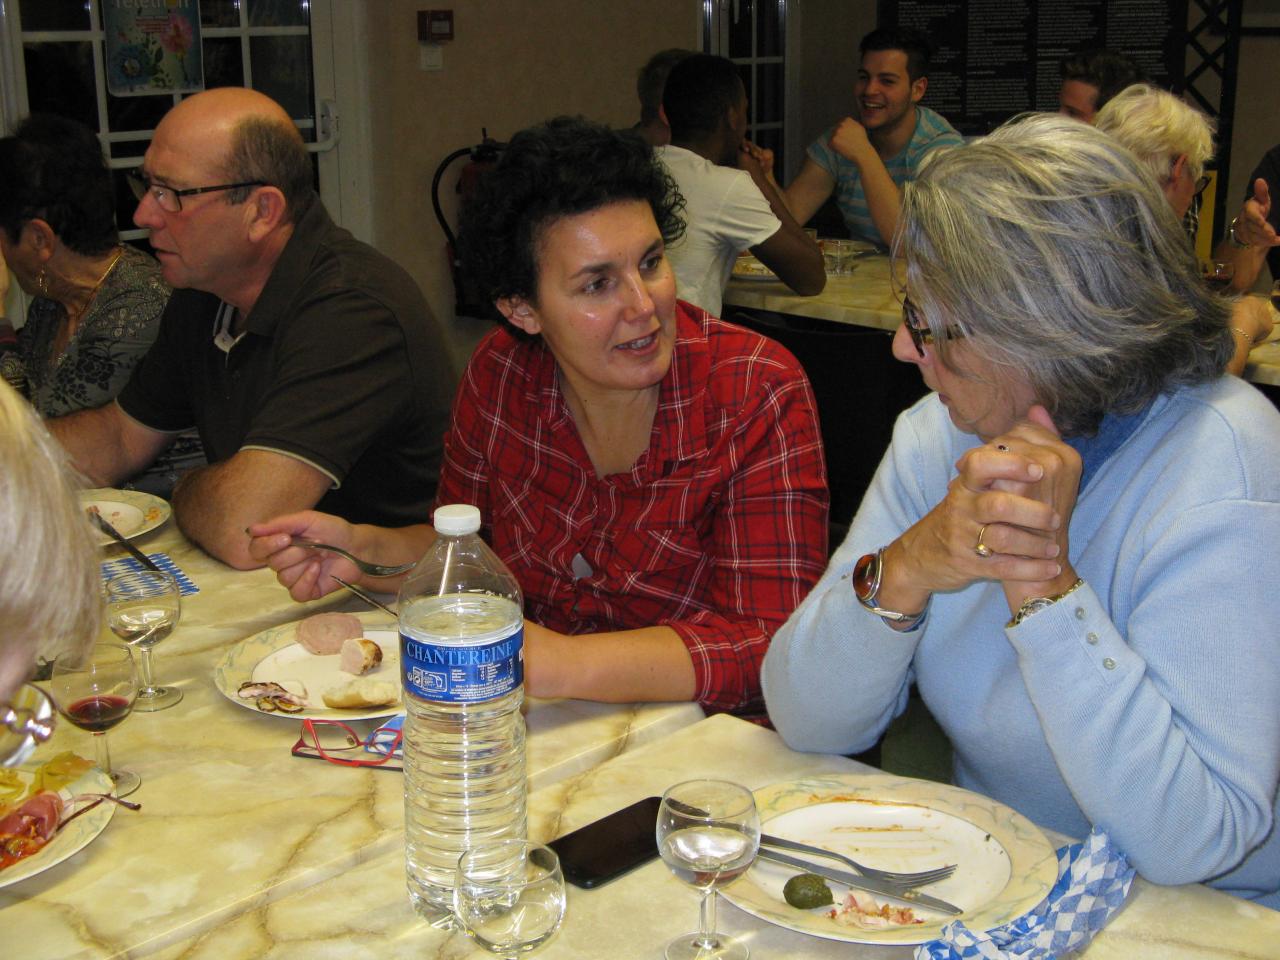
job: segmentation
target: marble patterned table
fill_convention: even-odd
[[[859,258],[853,275],[846,277],[829,277],[822,293],[812,297],[798,296],[780,282],[734,279],[728,284],[723,297],[726,317],[732,318],[731,307],[764,310],[780,314],[873,328],[893,332],[901,324],[901,305],[894,292],[890,274],[890,261],[887,256],[874,255]],[[1280,387],[1280,329],[1275,329],[1268,340],[1252,350],[1244,377],[1254,383]],[[1273,307],[1273,319],[1279,319]]]
[[[389,850],[323,882],[266,903],[248,905],[242,913],[200,935],[169,945],[154,955],[161,960],[311,960],[333,956],[349,960],[456,960],[488,956],[457,933],[430,928],[412,913],[405,893],[401,852]],[[772,731],[721,714],[684,728],[532,793],[529,832],[540,840],[557,836],[694,775],[735,779],[754,788],[813,774],[867,772],[871,769],[846,758],[792,752]],[[1280,954],[1280,914],[1200,886],[1162,888],[1137,880],[1124,908],[1081,957],[1093,960],[1272,960]],[[677,881],[658,860],[598,889],[587,891],[570,887],[565,926],[536,957],[552,960],[657,960],[667,940],[697,927],[698,894]],[[754,958],[902,960],[913,955],[911,947],[855,944],[819,939],[770,925],[723,902],[718,911],[719,928],[748,942]]]
[[[263,906],[379,859],[400,860],[403,855],[402,777],[395,771],[347,768],[289,756],[301,728],[297,720],[257,713],[229,702],[213,685],[212,671],[232,644],[259,631],[322,609],[362,609],[362,604],[344,595],[305,605],[295,604],[269,571],[232,571],[187,542],[171,523],[137,541],[144,552],[166,551],[201,590],[183,599],[183,619],[173,635],[155,648],[156,680],[182,688],[185,699],[175,707],[154,713],[136,713],[109,734],[113,763],[141,774],[140,813],[118,810],[105,832],[68,861],[0,891],[0,955],[6,959],[145,956],[175,941],[201,936]],[[609,705],[574,701],[531,701],[527,712],[530,787],[548,788],[652,739],[703,719],[702,711],[694,704]],[[90,736],[63,722],[52,743],[36,753],[36,761],[68,748],[92,758]],[[366,733],[376,720],[351,724]],[[405,894],[401,867],[398,894]]]

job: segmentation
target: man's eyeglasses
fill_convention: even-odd
[[[36,744],[45,742],[52,736],[56,723],[56,708],[51,697],[34,684],[27,683],[20,686],[9,702],[0,705],[0,766],[11,766],[22,762],[34,748]]]
[[[302,721],[301,735],[291,750],[293,756],[317,759],[344,766],[357,766],[396,770],[403,770],[402,759],[395,754],[402,744],[402,731],[396,731],[394,735],[379,737],[376,730],[365,740],[344,722],[309,718]],[[375,752],[369,753],[366,748],[370,748]]]
[[[1199,176],[1195,182],[1194,196],[1199,197],[1209,185],[1211,181],[1211,177],[1206,174]]]
[[[171,213],[176,213],[182,211],[182,197],[242,188],[266,186],[265,181],[249,181],[227,184],[181,189],[177,189],[153,182],[139,169],[135,168],[126,171],[126,178],[134,195],[140,202],[149,194],[154,198],[161,209]]]
[[[910,299],[904,296],[902,303],[903,323],[919,355],[923,359],[925,355],[925,345],[934,343],[936,338],[933,332]],[[949,325],[944,330],[945,336],[949,339],[957,339],[965,337],[962,329],[953,325]]]

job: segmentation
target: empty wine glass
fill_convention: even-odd
[[[152,712],[170,707],[181,701],[183,694],[179,688],[154,685],[150,649],[169,635],[180,620],[181,608],[180,590],[176,579],[170,574],[157,571],[143,570],[119,574],[106,581],[108,624],[114,634],[141,652],[140,663],[141,687],[134,709],[140,712]]]
[[[132,651],[121,643],[103,642],[94,645],[82,656],[67,655],[59,657],[54,665],[50,684],[62,715],[76,726],[93,734],[96,747],[98,767],[112,780],[115,796],[124,797],[138,789],[142,779],[132,771],[112,769],[106,731],[123,721],[132,710],[139,690],[139,678]]]
[[[659,809],[656,831],[658,848],[663,860],[675,875],[703,892],[699,933],[682,935],[668,944],[665,955],[668,960],[747,960],[750,950],[742,943],[715,931],[716,892],[746,871],[754,860],[759,847],[760,825],[752,791],[732,782],[717,780],[690,780],[667,789]]]
[[[564,883],[557,855],[548,847],[527,841],[509,839],[480,844],[460,856],[455,879],[454,912],[467,934],[490,953],[511,960],[538,949],[561,926],[566,906]]]

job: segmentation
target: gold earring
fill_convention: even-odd
[[[37,284],[41,297],[47,297],[48,293],[48,278],[46,269],[42,267],[37,278]]]

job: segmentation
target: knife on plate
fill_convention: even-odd
[[[334,580],[351,593],[368,604],[385,612],[394,618],[398,619],[398,613],[379,601],[361,589],[346,581],[330,574],[330,578]]]
[[[874,893],[887,899],[922,907],[951,915],[961,915],[964,910],[941,899],[889,882],[818,864],[762,847],[757,854],[759,858],[781,863],[837,882],[850,887]]]
[[[135,547],[118,532],[111,523],[95,510],[88,510],[87,512],[92,520],[99,529],[123,547],[135,559],[149,569],[156,572],[164,572],[152,560]]]

